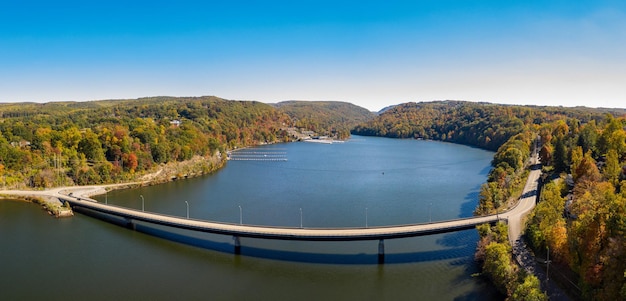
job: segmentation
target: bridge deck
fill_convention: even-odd
[[[517,205],[510,210],[496,215],[476,217],[428,223],[377,227],[343,228],[302,228],[247,225],[206,221],[141,211],[117,206],[99,203],[94,200],[77,196],[67,195],[58,190],[52,194],[56,197],[68,202],[73,206],[85,208],[94,211],[121,217],[133,221],[140,221],[190,230],[243,237],[289,240],[334,241],[371,240],[408,237],[450,232],[473,228],[477,225],[485,223],[494,223],[499,219],[509,222],[509,236],[512,241],[516,240],[521,232],[521,218],[535,206],[538,179],[541,172],[539,168],[532,168],[522,195]],[[537,156],[535,153],[531,161],[536,165],[537,161]]]
[[[474,217],[440,222],[380,227],[340,228],[304,228],[259,226],[214,222],[140,211],[132,209],[99,203],[86,199],[65,196],[61,198],[72,205],[103,213],[117,216],[132,220],[140,221],[190,230],[212,233],[246,237],[285,240],[336,241],[371,240],[418,236],[450,232],[465,229],[470,229],[479,224],[496,222],[497,216]]]

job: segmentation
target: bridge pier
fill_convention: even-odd
[[[385,258],[384,251],[384,240],[382,239],[379,240],[378,249],[378,263],[380,264],[384,264],[384,256]]]
[[[241,254],[241,248],[240,237],[238,236],[233,236],[234,246],[234,253],[237,255]]]
[[[136,230],[136,225],[133,221],[133,220],[129,218],[125,218],[126,223],[126,227],[129,229],[134,230]]]

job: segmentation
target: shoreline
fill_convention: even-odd
[[[162,165],[156,171],[142,175],[137,177],[138,180],[123,183],[65,186],[52,187],[41,190],[32,190],[6,189],[0,190],[0,200],[14,200],[38,204],[51,215],[57,217],[69,217],[73,216],[73,211],[68,207],[64,206],[63,202],[58,197],[58,195],[73,193],[75,196],[88,198],[92,196],[104,194],[111,190],[130,189],[167,183],[181,179],[185,179],[197,177],[218,171],[226,165],[227,161],[223,159],[219,152],[208,158],[198,156],[186,161]]]
[[[162,166],[156,171],[137,178],[146,180],[140,181],[111,184],[88,185],[82,186],[67,186],[59,187],[43,190],[0,190],[0,199],[8,199],[8,196],[16,196],[18,200],[22,200],[29,202],[40,203],[42,207],[47,208],[46,204],[52,203],[56,202],[58,207],[61,202],[55,195],[72,193],[74,197],[83,197],[88,198],[92,196],[105,194],[109,191],[121,189],[130,189],[161,184],[178,180],[196,177],[215,172],[226,166],[227,160],[222,160],[219,155],[212,157],[212,159],[219,158],[218,164],[211,164],[215,161],[210,159],[199,161],[190,160],[174,164],[174,170],[178,170],[182,167],[187,167],[190,163],[194,168],[204,164],[210,165],[210,169],[203,169],[198,173],[187,173],[183,174],[179,172],[175,176],[170,172],[165,171],[166,166]],[[509,228],[509,240],[512,247],[516,245],[522,233],[522,229],[521,220],[517,220],[516,227]],[[522,198],[518,198],[515,205],[509,210],[513,209],[522,203]],[[517,256],[515,246],[510,252],[512,256]],[[522,268],[527,268],[518,261],[516,263]],[[529,177],[526,183],[536,180]],[[533,163],[537,164],[537,158],[533,157]],[[65,216],[74,216],[69,207],[70,214]],[[529,210],[526,210],[523,215],[529,214]],[[35,199],[43,200],[40,202],[36,201]],[[48,209],[48,213],[54,212]],[[525,191],[529,187],[524,187]],[[535,201],[531,202],[534,206]],[[500,214],[506,214],[507,211]],[[58,214],[53,215],[60,217]]]

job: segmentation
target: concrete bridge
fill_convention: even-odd
[[[340,241],[379,240],[379,248],[378,252],[379,262],[384,262],[384,240],[398,238],[420,236],[451,232],[475,228],[478,225],[486,223],[494,224],[499,220],[503,220],[509,223],[509,237],[512,243],[518,239],[522,232],[521,218],[534,207],[536,200],[537,183],[540,173],[540,169],[536,168],[531,171],[522,196],[516,206],[510,210],[496,215],[466,218],[436,222],[402,225],[371,227],[341,228],[305,228],[262,226],[216,222],[202,220],[190,219],[183,217],[166,215],[99,203],[92,199],[57,192],[57,197],[65,202],[69,202],[72,207],[79,207],[102,213],[124,218],[130,228],[134,228],[134,222],[139,221],[178,228],[188,230],[233,236],[235,253],[240,253],[241,248],[240,237],[283,240],[320,241]]]
[[[89,187],[59,189],[37,192],[37,194],[58,198],[64,202],[68,202],[74,208],[79,207],[105,214],[116,216],[125,219],[129,228],[134,228],[137,221],[161,225],[188,230],[233,236],[235,253],[240,253],[241,248],[240,237],[283,240],[320,241],[340,241],[379,240],[378,258],[380,263],[384,262],[384,240],[398,238],[420,236],[451,232],[473,228],[480,224],[488,223],[493,224],[502,219],[509,223],[509,238],[513,244],[520,236],[522,230],[521,219],[535,206],[536,200],[538,179],[540,175],[540,170],[536,164],[531,171],[522,195],[517,205],[508,211],[495,215],[466,218],[435,222],[403,225],[349,228],[305,228],[262,226],[215,222],[161,214],[143,211],[101,203],[81,195],[88,191]],[[538,159],[533,158],[533,164]]]

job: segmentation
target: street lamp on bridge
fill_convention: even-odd
[[[302,208],[300,208],[300,228],[303,228],[303,217]]]
[[[189,219],[189,206],[188,201],[185,201],[186,205],[187,212],[186,210],[187,215],[187,219]]]
[[[142,211],[145,211],[144,203],[145,201],[143,195],[140,195],[142,202]]]
[[[429,204],[429,222],[432,222],[432,218],[431,213],[432,202],[430,203]]]
[[[239,204],[238,208],[239,206],[240,216],[240,225],[242,225],[242,208]]]

